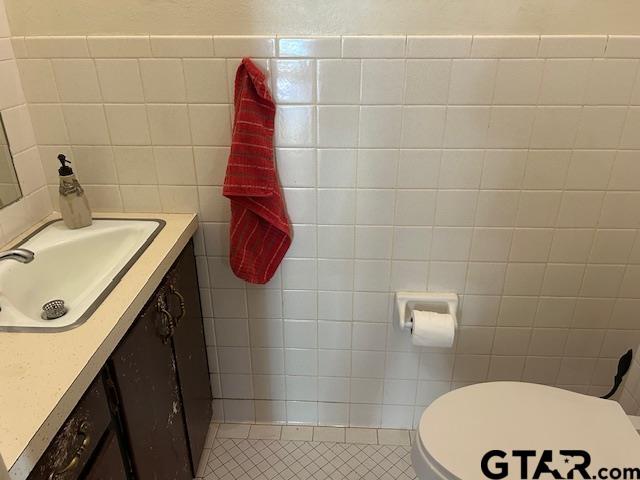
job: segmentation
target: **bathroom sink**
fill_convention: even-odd
[[[35,331],[39,332],[67,330],[78,326],[86,321],[148,246],[163,227],[165,221],[157,220],[95,219],[91,226],[76,230],[69,230],[60,219],[49,222],[15,247],[31,250],[35,253],[34,261],[25,264],[12,260],[0,261],[0,331]],[[48,320],[42,318],[44,305],[53,300],[63,300],[67,312],[59,318]]]

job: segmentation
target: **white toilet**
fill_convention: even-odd
[[[426,480],[457,479],[468,480],[494,478],[525,479],[532,478],[544,450],[552,450],[553,462],[549,463],[567,479],[566,472],[583,461],[580,456],[569,458],[566,453],[560,454],[559,450],[584,450],[591,456],[590,474],[595,475],[600,467],[615,468],[640,467],[640,437],[620,405],[616,402],[588,396],[552,387],[520,382],[496,382],[473,385],[455,390],[437,399],[425,410],[421,418],[412,452],[412,461],[418,478]],[[535,455],[528,459],[528,478],[521,475],[521,454],[513,455],[512,450],[533,450]],[[486,466],[494,476],[488,477],[481,469],[482,458],[491,450],[501,450],[505,452],[504,458],[493,454],[487,456]],[[553,478],[549,473],[539,478]],[[580,473],[573,478],[583,478]]]

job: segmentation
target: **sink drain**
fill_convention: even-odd
[[[56,319],[61,317],[67,313],[67,309],[63,300],[59,299],[55,299],[57,300],[52,300],[46,303],[42,306],[42,312],[41,317],[45,320],[49,320]]]

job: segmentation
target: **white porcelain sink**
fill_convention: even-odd
[[[86,321],[164,226],[163,220],[138,220],[96,219],[91,226],[76,230],[67,229],[62,221],[54,221],[45,225],[16,247],[27,249],[35,253],[34,261],[25,264],[12,260],[0,260],[0,331],[58,331],[73,328]],[[55,299],[63,299],[68,310],[62,317],[52,320],[43,320],[41,316],[43,304]]]

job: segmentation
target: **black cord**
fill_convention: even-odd
[[[614,385],[611,391],[606,395],[600,398],[604,399],[608,399],[612,397],[617,391],[621,385],[624,377],[630,369],[633,357],[633,351],[629,349],[620,359],[618,365],[617,373],[614,379]]]

